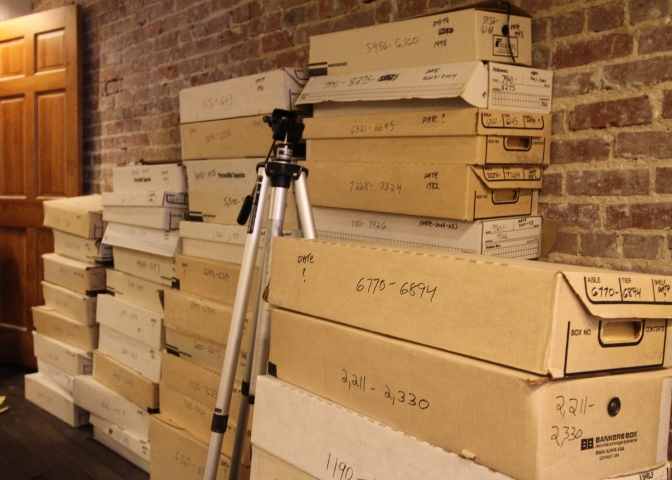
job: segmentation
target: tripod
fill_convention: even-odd
[[[304,127],[297,113],[276,109],[271,116],[264,119],[273,130],[273,144],[266,161],[257,166],[257,179],[252,194],[246,198],[238,218],[238,223],[248,225],[246,240],[243,254],[218,392],[212,419],[211,435],[203,480],[216,480],[222,441],[228,425],[230,405],[234,387],[236,370],[245,324],[245,319],[263,224],[262,220],[270,188],[272,201],[269,211],[269,228],[265,236],[264,258],[261,267],[261,277],[262,287],[268,281],[272,237],[282,236],[288,190],[293,184],[300,224],[304,238],[313,240],[316,236],[314,222],[306,185],[307,170],[298,164],[293,151],[301,140]],[[242,386],[243,399],[237,423],[237,432],[229,479],[236,479],[242,443],[246,433],[249,408],[254,402],[257,375],[262,375],[266,373],[270,339],[270,308],[263,298],[263,288],[260,288],[256,304],[256,311],[250,326],[254,344],[244,374]]]

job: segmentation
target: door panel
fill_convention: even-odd
[[[79,88],[78,17],[76,6],[70,6],[0,22],[0,361],[21,363],[33,367],[31,306],[42,304],[41,285],[42,271],[41,254],[54,250],[51,232],[42,228],[43,216],[42,200],[50,197],[79,195],[82,191],[81,164],[81,134]]]

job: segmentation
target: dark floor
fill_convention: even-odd
[[[0,480],[91,480],[147,480],[149,475],[92,439],[91,427],[74,429],[25,400],[23,393],[23,372],[16,369],[0,366],[0,396],[7,396],[6,404],[10,407],[9,411],[0,415]]]

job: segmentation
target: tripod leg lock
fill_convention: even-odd
[[[228,415],[223,415],[219,413],[214,413],[212,419],[211,430],[213,433],[224,434],[226,431],[228,423]]]

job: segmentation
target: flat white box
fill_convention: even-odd
[[[96,297],[85,295],[42,280],[42,288],[45,304],[60,313],[76,321],[86,324],[94,324],[96,311]]]
[[[496,110],[551,113],[553,71],[518,66],[474,61],[468,62],[380,70],[363,73],[312,77],[300,95],[297,104],[321,104],[327,102],[350,102],[408,100],[430,100],[448,104],[464,104]]]
[[[160,350],[151,347],[133,338],[123,334],[105,325],[100,325],[99,342],[99,351],[111,357],[119,362],[136,371],[157,384],[160,380],[161,364],[161,359]]]
[[[166,287],[158,283],[154,282],[126,273],[117,270],[107,269],[107,288],[119,299],[128,303],[132,303],[147,309],[155,313],[162,314],[163,310],[160,298],[160,294]]]
[[[316,207],[313,210],[318,238],[348,241],[360,241],[400,247],[433,247],[456,253],[496,256],[510,258],[532,259],[540,257],[541,251],[542,217],[516,217],[469,222],[361,211]]]
[[[138,165],[118,167],[113,168],[112,175],[112,186],[114,192],[132,192],[163,191],[179,193],[186,191],[186,179],[183,167],[177,164],[163,164],[159,165]]]
[[[148,473],[150,472],[150,446],[149,441],[141,438],[127,431],[115,424],[95,415],[90,415],[90,421],[93,426],[93,433],[94,439],[101,443],[141,469]]]
[[[126,400],[120,395],[98,382],[91,376],[86,375],[75,377],[73,397],[77,405],[100,417],[120,426],[144,440],[148,439],[150,416],[148,412]]]
[[[116,270],[165,286],[171,286],[175,279],[176,274],[175,267],[175,259],[172,257],[157,255],[127,248],[117,247],[113,247],[114,259],[114,265]]]
[[[69,375],[80,375],[92,373],[92,359],[91,354],[83,350],[33,331],[34,347],[35,356],[39,359],[43,360],[58,368]]]
[[[60,255],[90,264],[105,263],[112,260],[112,251],[110,247],[102,244],[100,239],[89,239],[63,232],[57,230],[53,230],[54,242],[54,252]]]
[[[79,293],[88,293],[102,291],[106,289],[105,274],[105,268],[102,266],[95,266],[82,262],[64,257],[54,253],[43,254],[44,280]]]
[[[26,399],[60,419],[73,427],[78,427],[88,424],[89,413],[79,408],[75,403],[72,396],[40,372],[25,376],[25,395]]]
[[[109,223],[106,229],[103,242],[114,247],[118,247],[152,254],[165,257],[174,257],[179,251],[179,236],[178,232],[172,231],[167,232],[159,229],[141,227],[116,223]]]
[[[162,316],[151,311],[133,304],[122,301],[113,296],[108,294],[98,295],[97,314],[98,321],[101,325],[105,325],[125,335],[141,342],[152,348],[159,350],[163,347],[162,320]]]
[[[56,230],[65,232],[85,238],[93,239],[101,238],[103,234],[104,226],[102,219],[102,211],[101,196],[97,194],[91,195],[50,200],[44,202],[44,226]]]
[[[182,245],[182,254],[219,261],[240,264],[246,238],[247,228],[239,225],[224,225],[212,223],[183,221],[180,225],[180,234]],[[260,254],[257,259],[260,260]]]
[[[187,123],[257,115],[270,113],[277,108],[288,110],[293,108],[295,98],[300,92],[306,78],[301,69],[291,69],[287,68],[248,76],[240,77],[190,88],[180,91],[179,98],[181,123]]]
[[[173,193],[150,191],[148,192],[111,192],[103,194],[103,219],[107,222],[126,224],[158,229],[169,231],[177,229],[180,221],[184,218],[187,210],[187,195],[183,193]]]
[[[72,395],[75,375],[69,374],[45,361],[38,358],[37,360],[38,368],[38,372],[43,374],[50,380],[56,384],[69,394]]]

